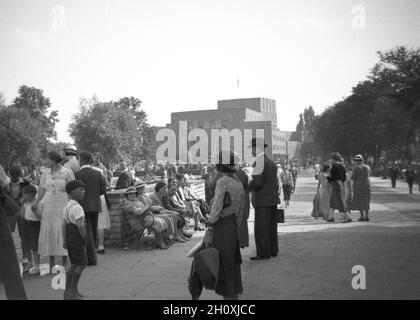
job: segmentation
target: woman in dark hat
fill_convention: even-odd
[[[52,151],[47,154],[46,164],[48,168],[43,173],[40,180],[39,190],[34,209],[42,202],[42,206],[41,210],[42,214],[40,235],[39,242],[39,254],[44,257],[50,256],[50,274],[55,263],[55,256],[63,256],[63,265],[67,266],[67,250],[63,248],[63,236],[62,232],[63,214],[63,210],[68,201],[68,196],[65,187],[67,183],[75,179],[72,169],[66,168],[60,164],[62,160],[61,156],[56,151]]]
[[[205,246],[214,246],[219,252],[219,276],[215,292],[223,296],[225,300],[237,300],[239,295],[243,291],[241,275],[241,266],[242,260],[240,251],[239,236],[239,229],[242,222],[243,209],[245,196],[244,190],[240,180],[236,177],[235,157],[234,153],[230,151],[220,151],[218,159],[218,163],[215,170],[222,175],[216,182],[215,194],[211,204],[211,208],[209,216],[209,224],[203,242]]]
[[[371,170],[369,166],[365,164],[362,155],[356,155],[353,159],[355,163],[355,167],[353,170],[351,178],[353,181],[353,189],[352,210],[360,210],[360,217],[359,221],[370,221],[368,216],[370,208],[370,202],[371,192],[369,176],[370,176]]]
[[[327,222],[334,222],[334,211],[337,210],[341,213],[345,214],[344,193],[344,186],[343,184],[346,179],[346,172],[345,167],[341,164],[342,159],[340,153],[333,153],[331,156],[331,165],[330,176],[328,177],[328,181],[331,185],[332,190],[330,200],[330,209],[331,207],[330,215]],[[348,215],[343,222],[352,222]]]

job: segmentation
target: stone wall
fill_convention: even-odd
[[[132,229],[129,225],[120,207],[121,199],[124,195],[125,189],[121,190],[118,190],[107,193],[108,198],[111,206],[109,211],[110,215],[111,227],[109,230],[105,230],[105,246],[121,246],[123,247],[141,238],[142,234]],[[199,198],[205,199],[204,180],[195,180],[191,181],[193,189]],[[154,192],[154,184],[146,186],[146,194],[150,194]]]

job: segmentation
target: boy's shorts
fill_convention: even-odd
[[[83,266],[87,264],[87,258],[86,249],[84,245],[77,245],[79,246],[69,247],[68,249],[68,253],[70,261],[71,264],[80,266],[83,265]]]
[[[39,221],[34,221],[24,219],[24,231],[26,243],[27,248],[33,252],[38,252],[38,247],[40,231],[41,222]]]

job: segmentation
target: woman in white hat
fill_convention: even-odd
[[[353,159],[355,163],[355,167],[352,173],[351,179],[353,180],[353,189],[352,210],[359,210],[361,215],[359,221],[369,221],[370,200],[371,196],[370,182],[369,177],[371,173],[371,169],[368,165],[364,164],[364,160],[362,155],[356,155]]]

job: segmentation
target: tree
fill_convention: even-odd
[[[112,101],[108,102],[98,102],[91,106],[81,106],[81,111],[74,116],[74,120],[70,127],[70,133],[79,149],[88,150],[92,152],[100,151],[104,156],[104,160],[107,165],[122,160],[129,160],[134,163],[140,160],[144,160],[146,155],[151,152],[151,138],[152,132],[147,123],[147,115],[144,111],[140,109],[141,101],[133,97],[125,97],[116,102]]]
[[[55,125],[58,121],[57,117],[59,112],[55,110],[48,114],[47,115],[48,110],[51,106],[49,98],[43,96],[43,92],[42,90],[24,85],[22,85],[18,91],[18,95],[15,99],[12,105],[13,106],[18,109],[26,110],[32,118],[37,120],[43,125],[42,129],[42,133],[46,140],[50,138],[56,138]]]
[[[320,115],[315,117],[314,124],[314,137],[324,155],[334,151],[342,153],[349,157],[357,153],[362,154],[366,157],[372,156],[377,161],[384,151],[391,161],[402,157],[410,163],[413,157],[413,146],[415,142],[416,135],[420,129],[420,50],[398,47],[392,50],[378,53],[379,59],[366,80],[360,82],[354,87],[350,96],[328,108]],[[306,116],[305,120],[310,118],[309,111]]]
[[[48,151],[49,139],[56,137],[55,126],[57,119],[58,111],[53,111],[48,114],[48,111],[51,106],[49,98],[43,96],[42,90],[24,85],[19,88],[18,95],[10,106],[0,106],[0,135],[2,139],[0,146],[0,161],[8,168],[12,163],[18,162],[23,165],[38,164],[42,162],[42,155]]]

